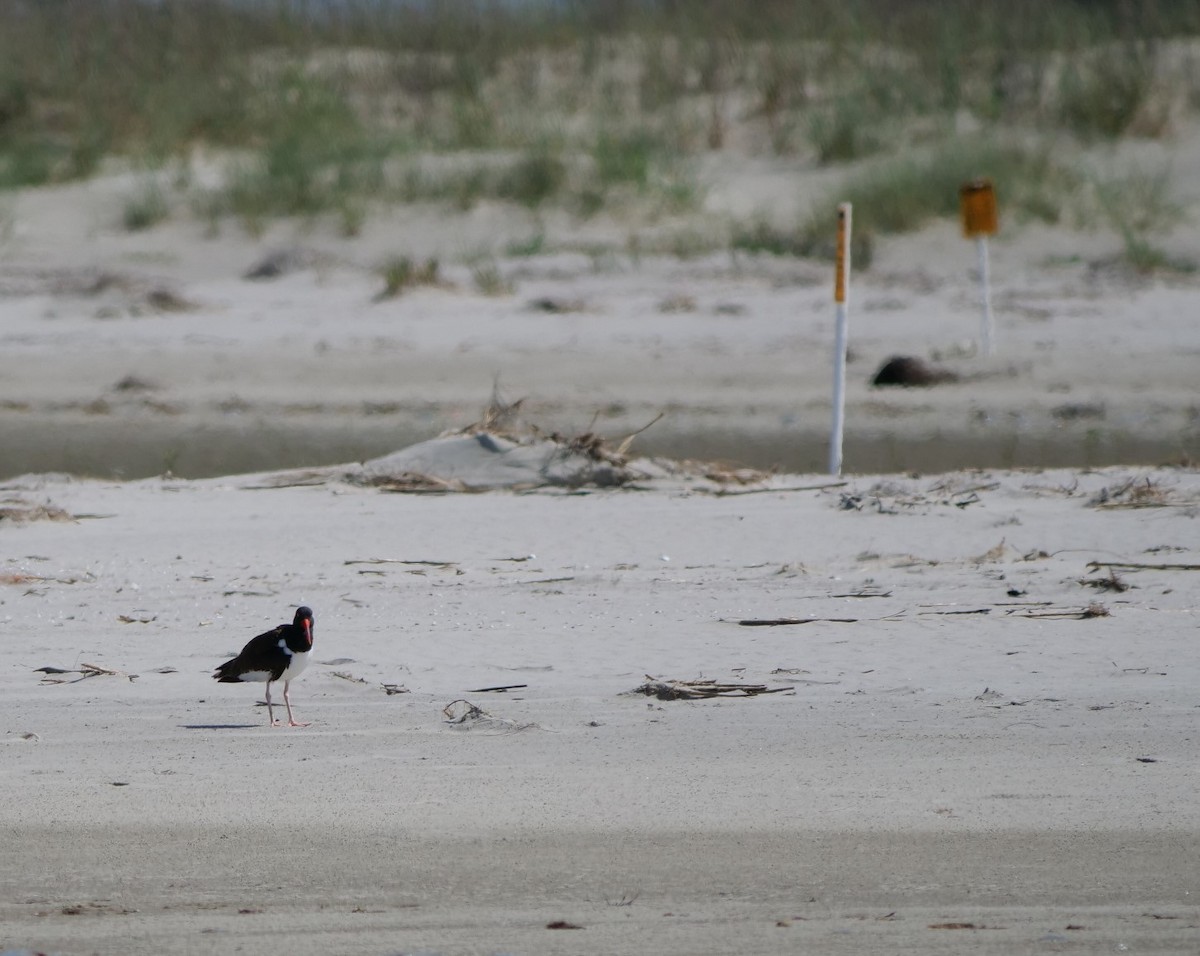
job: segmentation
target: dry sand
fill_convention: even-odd
[[[1200,478],[1195,471],[969,472],[941,479],[865,479],[818,490],[783,490],[823,480],[778,477],[753,494],[718,495],[670,482],[642,491],[398,495],[342,484],[261,490],[262,478],[106,483],[30,477],[4,486],[6,508],[52,506],[76,520],[0,521],[4,649],[0,802],[4,836],[2,942],[67,953],[229,953],[270,948],[297,953],[938,952],[1190,952],[1200,932],[1197,777],[1196,573]],[[210,668],[302,601],[317,611],[315,663],[292,690],[303,730],[267,728],[258,685],[216,685]],[[650,676],[792,689],[753,697],[671,701],[629,694]],[[1092,561],[1192,567],[1115,571],[1128,590],[1104,590]],[[42,683],[36,667],[81,668],[84,663],[121,672]],[[454,724],[442,709],[465,698],[485,715]],[[808,623],[745,627],[742,619],[812,620]]]
[[[0,312],[0,667],[0,945],[69,953],[367,953],[1194,952],[1200,933],[1196,616],[1200,474],[1152,465],[1198,457],[1196,278],[1141,279],[1106,264],[1121,246],[1115,236],[1033,228],[1007,231],[993,246],[998,356],[977,356],[974,254],[949,222],[884,245],[853,289],[846,468],[855,473],[920,469],[927,477],[857,477],[837,488],[819,476],[829,415],[830,276],[822,265],[719,254],[686,260],[587,251],[629,236],[622,223],[570,224],[485,205],[462,217],[419,208],[373,218],[355,241],[281,226],[254,240],[227,226],[216,239],[184,216],[142,235],[120,231],[120,208],[138,180],[118,173],[85,185],[25,192],[1,212]],[[207,477],[364,459],[475,420],[496,378],[545,427],[622,435],[667,412],[634,446],[639,452],[739,459],[783,472],[744,495],[719,495],[706,483],[660,479],[637,491],[398,495],[342,483],[263,490],[264,477]],[[303,601],[317,611],[316,663],[292,689],[302,731],[266,728],[259,686],[215,685],[210,668]],[[700,230],[791,195],[792,171],[758,162],[714,181]],[[896,352],[942,361],[967,380],[925,391],[870,391],[869,374]],[[441,256],[447,285],[376,303],[379,263],[398,253]],[[496,262],[513,294],[482,296],[464,260],[541,230],[554,253]],[[648,677],[789,688],[752,697],[665,701],[629,694]],[[267,282],[241,276],[280,248],[300,250],[296,269]],[[1177,177],[1200,166],[1200,137],[1172,143]],[[1093,561],[1184,567],[1118,570],[1107,591]],[[443,709],[464,698],[485,713],[455,724]],[[1171,238],[1179,255],[1200,253],[1191,225]],[[813,622],[749,628],[738,621],[780,617]],[[1065,471],[985,470],[1040,463]]]

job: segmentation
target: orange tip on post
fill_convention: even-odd
[[[851,204],[843,203],[838,206],[838,215],[836,245],[836,264],[834,298],[835,303],[841,304],[846,302],[846,292],[849,257],[848,244],[849,240],[851,213]]]
[[[998,218],[995,192],[991,179],[981,178],[963,184],[960,188],[960,208],[964,237],[971,238],[994,235],[998,230]]]

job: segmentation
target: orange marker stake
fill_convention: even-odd
[[[976,244],[981,288],[980,293],[982,314],[981,349],[984,356],[991,356],[993,352],[993,323],[990,299],[990,283],[988,245],[988,237],[998,231],[997,206],[993,184],[987,179],[977,179],[963,185],[960,189],[960,207],[964,236],[975,239]]]
[[[845,383],[848,334],[847,299],[851,265],[850,244],[852,217],[852,204],[843,203],[838,206],[835,283],[834,287],[835,317],[835,336],[833,382],[833,413],[829,457],[829,472],[833,475],[841,474],[844,421]]]

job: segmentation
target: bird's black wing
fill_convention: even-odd
[[[251,639],[237,656],[218,666],[214,675],[218,681],[234,682],[239,680],[238,675],[239,671],[256,670],[266,670],[271,671],[275,680],[282,672],[287,663],[259,663],[263,662],[273,662],[278,650],[278,642],[284,635],[285,625],[278,626]]]

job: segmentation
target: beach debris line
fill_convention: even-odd
[[[646,674],[646,682],[628,693],[655,697],[660,700],[675,700],[708,699],[716,697],[748,697],[794,690],[794,686],[785,686],[770,688],[763,684],[721,683],[715,680],[659,680]]]
[[[1116,485],[1103,487],[1087,502],[1088,506],[1104,509],[1129,509],[1171,507],[1196,504],[1194,499],[1190,501],[1172,497],[1172,489],[1166,487],[1148,476],[1130,478]]]
[[[21,499],[11,499],[0,507],[0,521],[10,521],[16,524],[21,524],[39,520],[60,521],[75,521],[77,517],[63,509],[49,503],[41,504],[33,504]]]
[[[35,668],[34,673],[43,673],[40,683],[45,684],[54,684],[75,683],[91,677],[102,676],[115,676],[124,677],[132,682],[138,678],[138,674],[129,674],[125,672],[89,663],[81,663],[78,668],[61,668],[53,666],[46,666]],[[81,676],[69,680],[63,675],[77,674]]]
[[[714,463],[633,457],[630,450],[635,440],[665,416],[662,412],[622,437],[610,439],[594,432],[596,418],[581,432],[566,435],[523,420],[520,411],[523,400],[508,402],[495,393],[478,422],[344,470],[340,478],[350,483],[393,492],[467,493],[502,489],[517,492],[552,489],[583,494],[598,488],[643,490],[650,482],[671,481],[709,493],[750,493],[769,483],[770,473]]]
[[[888,515],[900,514],[902,509],[914,509],[924,506],[956,507],[961,510],[982,501],[981,493],[999,490],[1001,482],[989,479],[981,480],[976,474],[960,477],[951,476],[938,480],[924,490],[914,487],[911,482],[888,479],[876,481],[865,492],[853,487],[839,496],[837,506],[839,510],[848,511],[872,510],[878,513]]]

